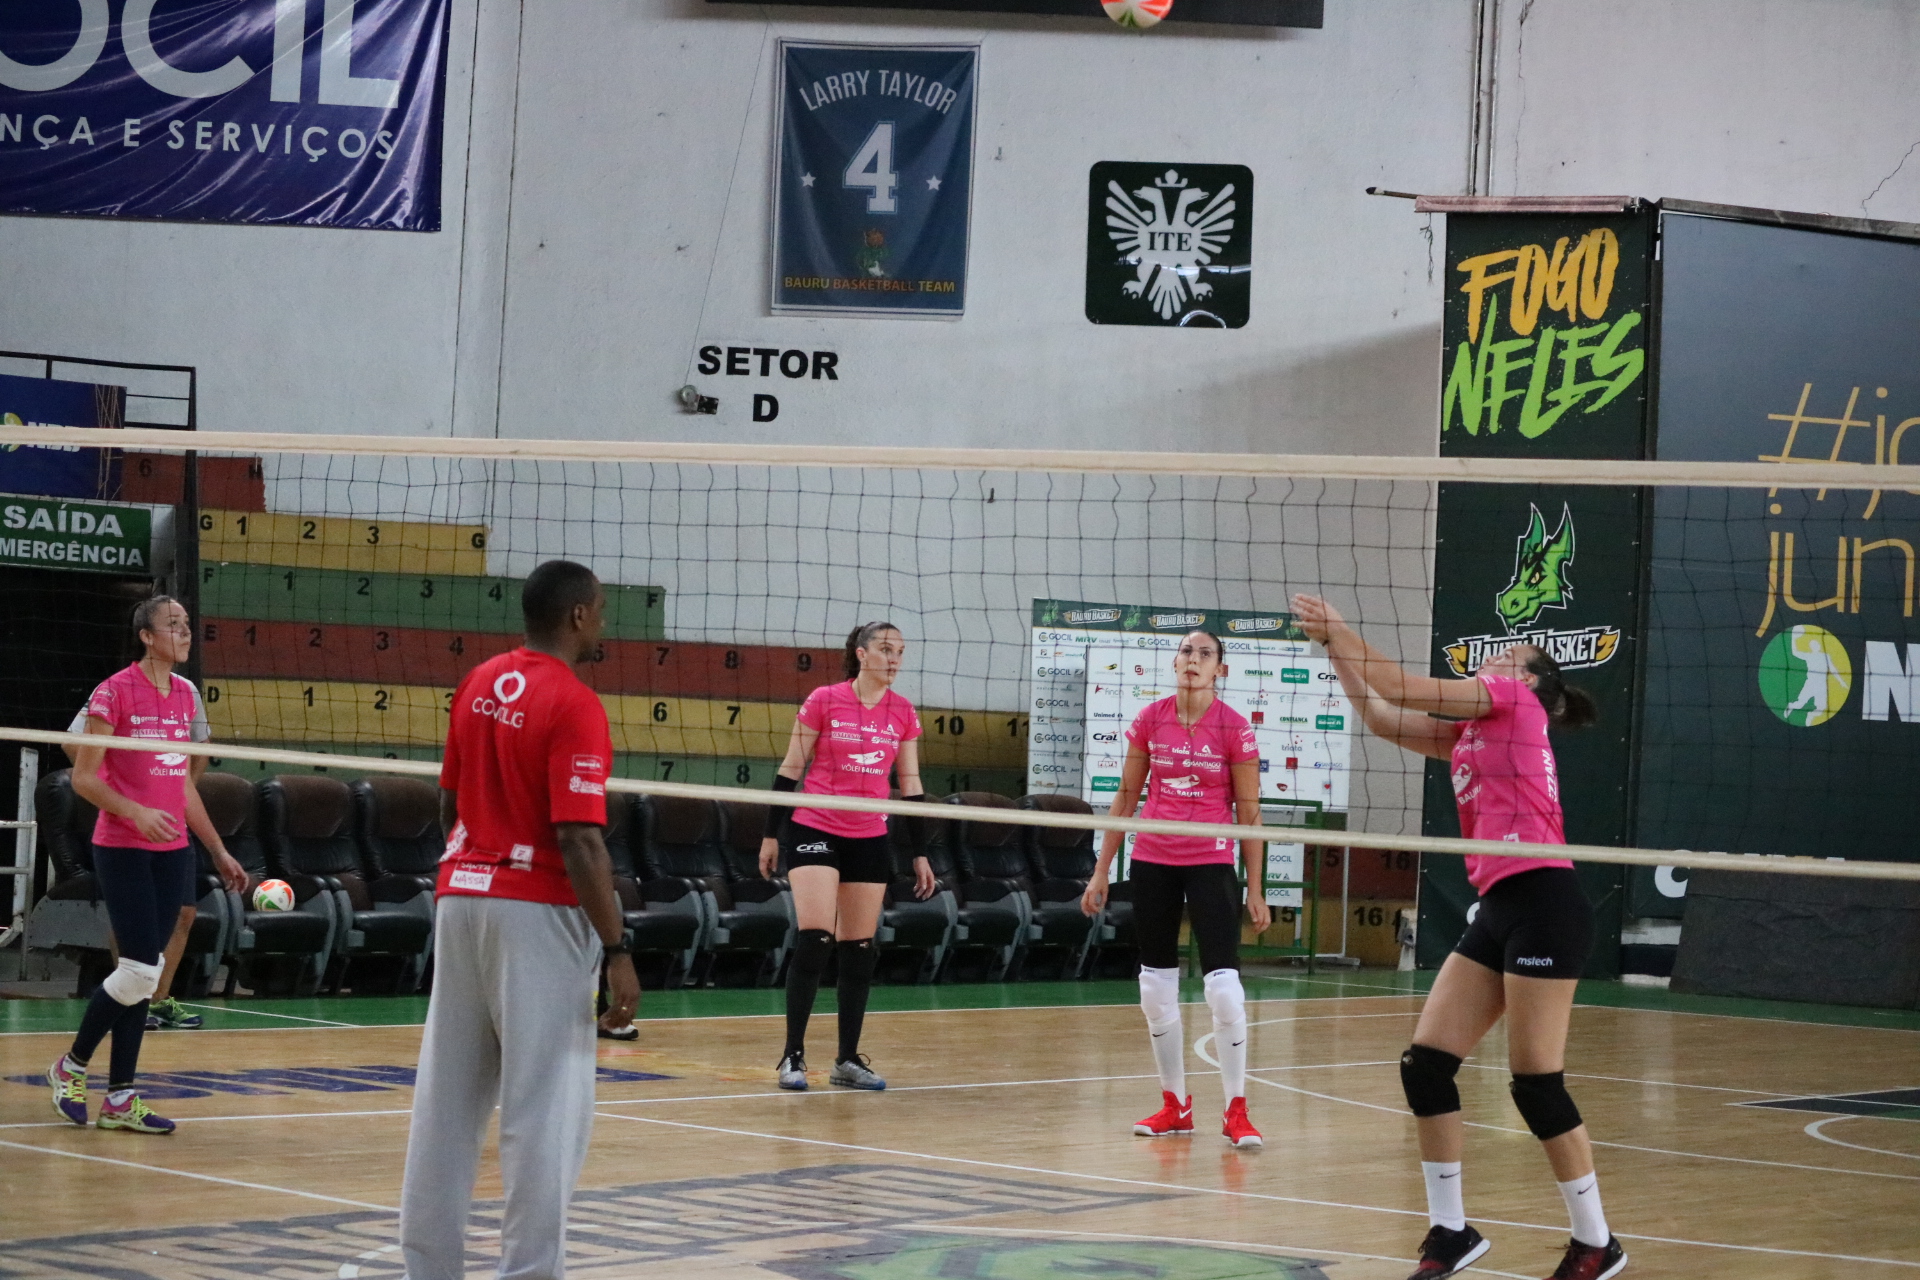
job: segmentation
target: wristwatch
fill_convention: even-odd
[[[635,935],[632,929],[628,928],[623,930],[618,941],[612,944],[603,944],[603,957],[608,958],[619,955],[631,955],[633,951],[635,942]]]

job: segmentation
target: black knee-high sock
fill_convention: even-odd
[[[121,1016],[112,1029],[109,1067],[109,1090],[128,1088],[133,1085],[144,1035],[150,1001],[143,1000],[134,1005],[122,1007]]]
[[[825,929],[800,930],[789,964],[786,993],[787,1039],[783,1056],[804,1052],[805,1034],[821,978],[834,944],[833,934]]]
[[[81,1064],[88,1063],[100,1044],[113,1029],[126,1008],[117,1001],[102,987],[95,990],[85,1010],[78,1030],[69,1052],[74,1061]]]
[[[837,1061],[849,1061],[857,1056],[877,955],[873,939],[852,940],[838,943],[838,982],[837,987],[839,1044]]]

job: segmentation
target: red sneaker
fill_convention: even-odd
[[[1550,1280],[1608,1280],[1624,1269],[1628,1258],[1617,1237],[1611,1237],[1605,1246],[1591,1246],[1571,1239],[1561,1263]]]
[[[1193,1132],[1192,1105],[1190,1096],[1184,1101],[1177,1099],[1173,1093],[1162,1090],[1163,1108],[1153,1115],[1135,1123],[1133,1130],[1134,1135],[1152,1137],[1175,1136],[1191,1136]]]
[[[1223,1134],[1235,1148],[1256,1149],[1263,1147],[1263,1136],[1251,1123],[1247,1115],[1245,1097],[1236,1097],[1228,1106],[1223,1117]]]

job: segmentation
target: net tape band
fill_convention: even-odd
[[[1550,858],[1628,865],[1793,874],[1868,880],[1920,881],[1920,864],[1678,850],[1664,851],[1581,845],[1557,845],[1286,827],[1258,827],[1263,842],[1503,857]],[[346,768],[435,779],[440,775],[439,763],[201,743],[174,742],[0,727],[0,741],[176,753],[337,770]],[[608,791],[629,794],[927,817],[927,804],[921,803],[618,778],[607,780]],[[957,806],[937,816],[995,824],[1100,831],[1105,830],[1239,840],[1250,838],[1247,826],[1052,813],[1019,809],[985,809]]]
[[[10,426],[0,428],[0,445],[35,445],[248,455],[320,453],[465,459],[921,470],[1223,476],[1594,485],[1681,485],[1720,488],[1920,489],[1920,465],[1875,465],[1834,462],[1703,462],[1024,450],[944,448],[749,445],[435,437],[386,437],[326,434],[188,432],[143,428],[116,429]]]

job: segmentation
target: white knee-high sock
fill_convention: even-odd
[[[1245,1094],[1248,1032],[1243,989],[1238,971],[1221,968],[1204,976],[1206,997],[1212,1013],[1216,1057],[1220,1065],[1226,1105]]]
[[[1421,1167],[1425,1184],[1431,1225],[1458,1232],[1466,1227],[1462,1188],[1462,1165],[1458,1162],[1423,1162]]]
[[[1558,1184],[1570,1216],[1573,1238],[1583,1244],[1603,1248],[1611,1237],[1604,1215],[1597,1186],[1597,1174],[1590,1173],[1583,1177]]]
[[[1179,969],[1148,969],[1143,966],[1139,976],[1142,1008],[1147,1021],[1154,1058],[1162,1089],[1183,1102],[1187,1097],[1184,1067],[1184,1032],[1179,1000]]]

